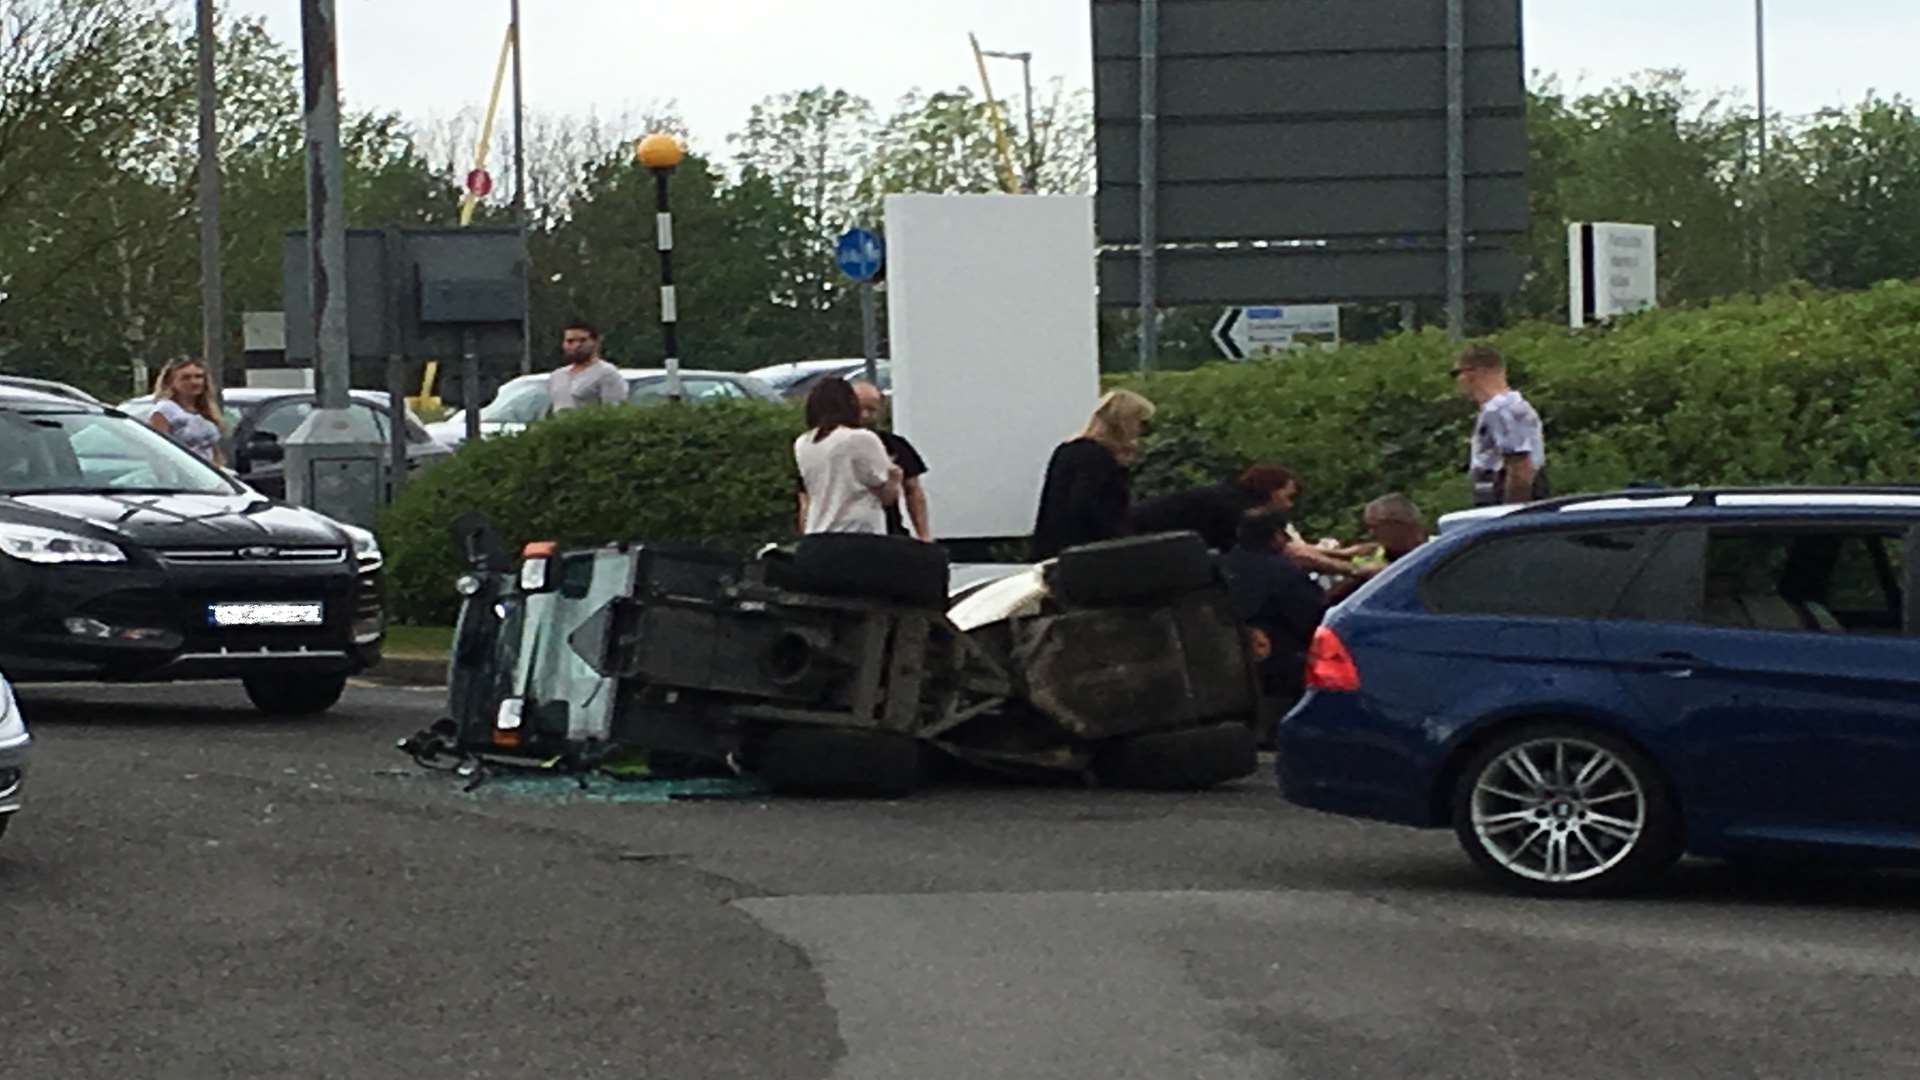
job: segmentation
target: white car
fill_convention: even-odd
[[[494,398],[480,409],[479,426],[482,438],[516,433],[552,413],[548,388],[548,372],[518,376],[504,384]],[[780,395],[762,381],[745,373],[696,370],[681,370],[682,389],[689,400],[744,400],[781,401]],[[620,369],[629,386],[629,404],[653,404],[667,399],[667,372],[663,369]],[[435,440],[448,447],[462,446],[467,436],[466,414],[463,409],[426,428]]]
[[[0,835],[4,835],[13,816],[21,807],[21,794],[30,739],[14,695],[4,676],[0,676]]]

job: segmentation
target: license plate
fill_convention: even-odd
[[[207,605],[208,622],[214,627],[268,626],[315,626],[323,624],[324,612],[322,603],[219,603]]]

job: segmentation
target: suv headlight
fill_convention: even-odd
[[[342,528],[352,540],[354,558],[357,563],[377,562],[382,561],[383,556],[376,537],[373,532],[356,526],[341,524]]]
[[[53,529],[17,524],[0,524],[0,553],[23,561],[42,564],[101,563],[123,563],[127,561],[124,551],[115,544]]]

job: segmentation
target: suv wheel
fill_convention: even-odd
[[[1680,856],[1683,844],[1678,813],[1663,775],[1646,755],[1611,735],[1573,724],[1542,724],[1518,728],[1498,735],[1468,763],[1454,795],[1454,827],[1461,845],[1480,868],[1509,889],[1542,896],[1593,896],[1631,891],[1666,869]]]
[[[259,711],[272,716],[308,716],[325,712],[338,702],[346,686],[348,676],[282,673],[273,675],[249,676],[243,680],[248,697]]]

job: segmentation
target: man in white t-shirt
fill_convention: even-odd
[[[1478,405],[1478,414],[1470,445],[1469,476],[1475,506],[1528,503],[1548,498],[1546,442],[1541,417],[1519,392],[1509,386],[1506,362],[1498,351],[1487,345],[1473,345],[1460,354],[1452,372],[1462,395]]]
[[[859,404],[850,385],[836,377],[825,380],[809,394],[807,405],[808,430],[795,441],[795,460],[808,496],[803,531],[808,534],[833,532],[887,534],[885,508],[899,502],[903,471],[891,461],[880,438],[872,431],[861,428]]]
[[[599,356],[600,337],[596,328],[582,321],[575,321],[563,329],[562,354],[567,363],[549,375],[548,387],[553,413],[586,405],[623,403],[628,400],[629,388],[617,367]]]

